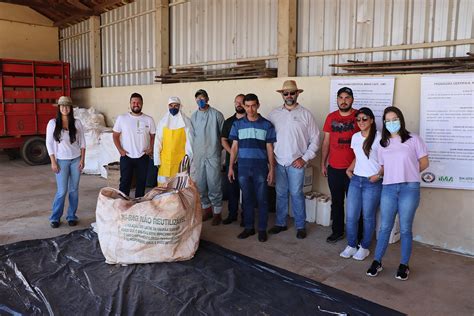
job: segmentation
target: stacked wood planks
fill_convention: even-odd
[[[405,60],[380,61],[366,62],[350,60],[346,61],[349,63],[337,64],[331,64],[330,67],[338,67],[347,72],[342,73],[337,71],[334,75],[341,75],[345,76],[350,75],[383,74],[391,74],[424,73],[435,73],[458,72],[470,72],[474,71],[474,55],[469,52],[467,57],[430,58],[425,59]]]
[[[175,72],[160,76],[155,76],[155,82],[167,83],[190,82],[200,81],[223,80],[248,79],[253,78],[271,78],[277,76],[277,68],[267,68],[265,60],[260,61],[252,61],[238,62],[231,66],[219,69],[206,69],[203,67],[184,67],[176,68]]]

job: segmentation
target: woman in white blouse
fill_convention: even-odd
[[[51,163],[51,167],[56,176],[57,190],[52,206],[52,213],[49,219],[51,227],[55,228],[59,227],[61,217],[63,212],[66,195],[69,192],[69,206],[66,219],[70,226],[75,226],[78,221],[76,214],[78,203],[79,183],[81,171],[84,167],[85,157],[85,140],[83,127],[80,121],[74,119],[71,97],[61,96],[58,101],[58,109],[56,118],[49,121],[47,126],[46,139],[46,144]]]

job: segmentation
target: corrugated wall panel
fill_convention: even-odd
[[[71,67],[71,87],[74,88],[91,87],[90,59],[89,52],[89,21],[84,21],[60,30],[60,52],[61,60],[70,63]]]
[[[151,84],[154,82],[156,58],[155,45],[155,0],[138,0],[132,3],[110,11],[101,15],[101,34],[102,56],[102,82],[104,87],[113,86],[121,86]]]
[[[298,0],[298,53],[320,52],[344,49],[367,48],[468,39],[472,38],[474,34],[474,0]],[[301,76],[322,75],[329,75],[334,73],[334,68],[328,66],[332,63],[343,63],[349,59],[356,60],[371,61],[465,56],[466,52],[473,51],[474,45],[458,45],[458,46],[423,48],[351,54],[331,54],[306,57],[298,57],[297,62],[297,74]]]
[[[171,30],[170,34],[171,56],[170,64],[174,66],[181,65],[256,57],[265,57],[277,54],[277,18],[278,0],[228,0],[224,1],[218,0],[194,0],[189,2],[170,7],[170,24]]]

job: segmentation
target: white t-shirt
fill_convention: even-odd
[[[352,136],[351,143],[351,147],[353,150],[356,157],[356,162],[354,170],[354,174],[358,176],[364,177],[368,177],[377,174],[381,167],[378,161],[378,156],[377,154],[380,147],[380,143],[381,135],[379,131],[377,131],[374,141],[372,145],[370,153],[368,159],[363,149],[363,144],[365,139],[360,132],[356,133]]]
[[[56,125],[56,119],[51,119],[48,123],[47,127],[46,136],[46,145],[49,156],[50,155],[54,154],[56,159],[75,159],[81,155],[81,148],[86,148],[83,126],[79,120],[75,118],[75,126],[77,130],[76,135],[76,141],[71,144],[69,135],[69,131],[65,130],[61,130],[60,142],[57,142],[54,138],[54,132]]]
[[[121,144],[124,150],[128,152],[127,156],[131,158],[139,158],[144,155],[145,150],[149,148],[150,144],[150,134],[154,135],[156,128],[153,118],[143,113],[137,116],[128,113],[118,116],[113,128],[114,133],[115,132],[121,133]]]

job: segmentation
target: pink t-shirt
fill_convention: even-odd
[[[384,168],[383,185],[410,182],[420,182],[419,159],[428,155],[426,144],[424,142],[417,134],[410,133],[411,138],[401,144],[401,137],[390,138],[389,145],[385,148],[381,146],[378,151],[378,161]]]

